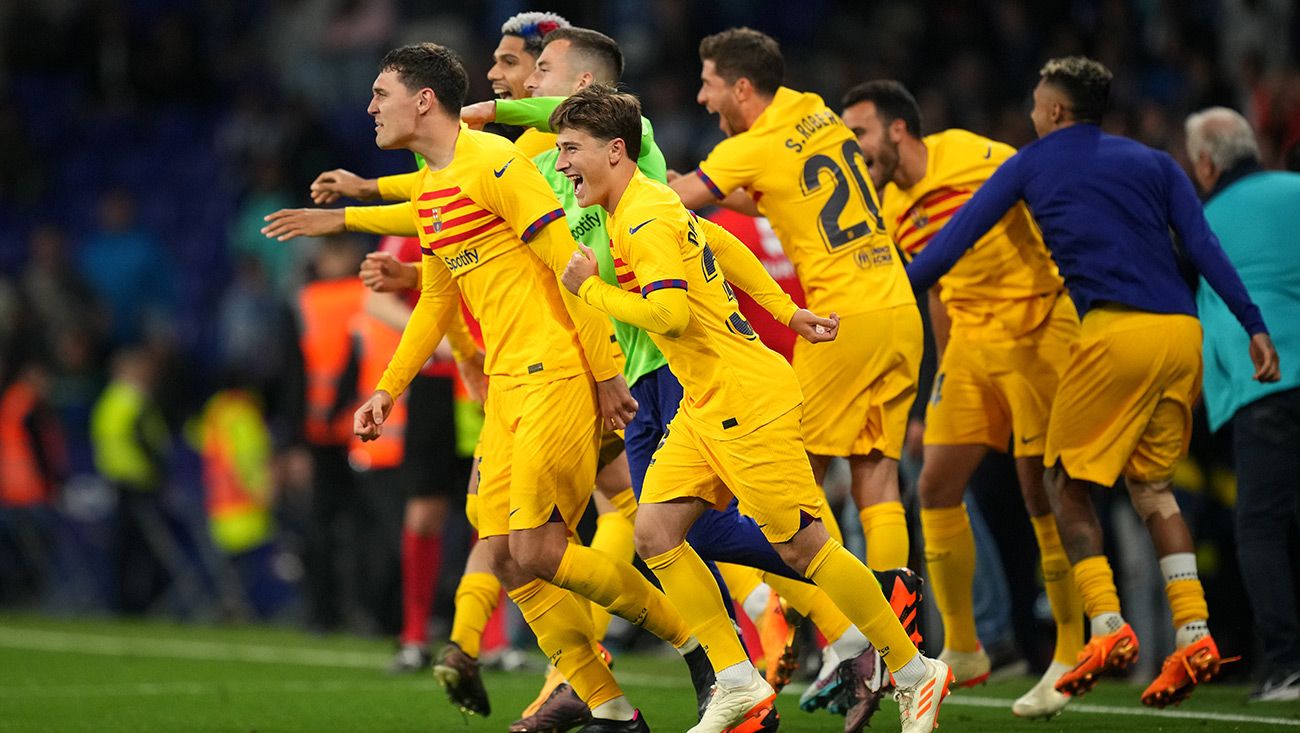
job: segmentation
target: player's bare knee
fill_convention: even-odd
[[[543,528],[510,532],[510,554],[523,570],[532,575],[550,581],[556,577],[568,543],[555,535],[545,532]]]
[[[643,559],[658,556],[678,546],[684,539],[684,534],[668,532],[662,523],[654,521],[653,510],[650,515],[639,514],[637,519],[634,536],[634,544],[638,555]]]
[[[531,580],[534,576],[523,569],[514,560],[509,549],[508,537],[501,536],[486,539],[478,545],[486,548],[486,563],[489,569],[506,588],[511,589],[519,586]]]
[[[1131,503],[1137,513],[1144,523],[1149,522],[1154,516],[1165,520],[1181,512],[1172,491],[1172,480],[1166,479],[1161,481],[1145,482],[1126,480]]]
[[[960,506],[964,490],[964,485],[950,486],[951,482],[941,475],[939,471],[926,464],[923,468],[917,483],[918,496],[922,507],[926,509],[936,509]]]

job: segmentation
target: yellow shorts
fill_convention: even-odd
[[[1062,292],[1050,314],[1037,328],[1017,338],[1002,329],[954,328],[937,373],[926,413],[925,445],[983,445],[1004,452],[1014,434],[1013,452],[1016,457],[1044,455],[1049,416],[1061,373],[1065,368],[1081,331],[1075,309],[1068,296]]]
[[[907,305],[843,317],[836,341],[814,345],[800,338],[795,342],[793,364],[804,397],[803,410],[803,434],[805,449],[812,454],[835,456],[866,455],[878,449],[888,458],[899,459],[906,432],[909,411],[915,397],[918,372],[924,349],[922,324],[916,306]]]
[[[1044,463],[1050,468],[1059,461],[1069,476],[1110,487],[1121,474],[1138,482],[1162,481],[1171,477],[1178,459],[1186,454],[1191,432],[1191,409],[1200,392],[1202,331],[1199,321],[1192,316],[1145,313],[1114,307],[1103,307],[1089,312],[1082,321],[1081,336],[1076,349],[1061,378],[1050,419]]]
[[[623,438],[620,431],[602,430],[598,456],[597,468],[598,472],[615,461],[625,450]]]
[[[556,515],[572,530],[582,516],[593,490],[601,431],[597,414],[594,385],[588,374],[558,380],[509,386],[494,384],[486,405],[479,466],[478,507],[479,532],[481,536],[502,536],[513,530],[531,529],[546,523]]]
[[[641,504],[660,503],[679,498],[692,497],[702,499],[721,511],[734,496],[738,500],[740,512],[754,519],[770,542],[786,542],[800,529],[806,517],[820,518],[826,505],[824,496],[815,482],[800,436],[801,410],[796,407],[745,435],[724,440],[702,436],[680,413],[674,418],[653,457],[646,475],[640,499]]]

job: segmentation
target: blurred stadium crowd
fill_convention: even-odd
[[[748,25],[777,36],[786,51],[788,84],[835,100],[856,82],[896,77],[917,93],[927,131],[960,126],[1020,147],[1034,138],[1027,99],[1043,59],[1084,52],[1115,71],[1111,110],[1103,126],[1186,160],[1182,121],[1192,111],[1219,104],[1242,110],[1256,129],[1265,167],[1300,170],[1300,12],[1287,0],[1120,0],[849,2],[558,0],[541,9],[506,0],[446,5],[409,0],[0,0],[0,389],[29,389],[38,408],[15,427],[0,423],[0,441],[14,441],[14,429],[39,436],[31,457],[45,480],[38,494],[0,490],[0,606],[63,612],[167,613],[195,619],[257,616],[372,633],[397,633],[396,580],[386,585],[374,573],[396,573],[398,525],[347,535],[344,556],[358,558],[329,613],[304,602],[313,531],[311,458],[303,448],[304,381],[294,313],[300,288],[321,271],[322,245],[302,240],[280,245],[259,233],[265,213],[308,203],[307,185],[319,172],[339,166],[371,176],[410,169],[408,155],[376,151],[365,107],[380,55],[397,44],[431,39],[460,51],[471,78],[471,102],[492,96],[485,76],[503,19],[522,10],[549,9],[617,38],[627,56],[626,86],[641,96],[671,169],[688,170],[721,138],[714,121],[694,101],[699,69],[697,39],[728,26]],[[997,542],[981,546],[980,636],[999,659],[1045,663],[1051,619],[1037,590],[1032,540],[1008,462],[990,459],[971,488]],[[1217,635],[1225,650],[1249,651],[1252,638],[1233,552],[1230,440],[1201,431],[1177,480],[1196,537]],[[204,431],[215,428],[255,444],[266,521],[240,534],[208,530],[214,488],[204,474]],[[1122,587],[1154,589],[1158,570],[1135,516],[1123,501],[1111,512],[1109,540],[1123,550]],[[1162,595],[1150,590],[1124,603],[1156,662],[1171,645]],[[470,535],[459,511],[443,534],[443,582],[434,615],[445,622]],[[239,388],[256,395],[236,427],[210,421],[214,395]],[[338,245],[357,259],[375,242],[360,238]],[[136,433],[113,432],[113,414],[133,416]]]

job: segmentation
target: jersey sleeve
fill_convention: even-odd
[[[666,183],[667,166],[665,157],[655,141],[653,126],[648,118],[642,117],[642,132],[640,154],[637,161],[637,166],[642,173],[652,180],[662,183]]]
[[[523,99],[497,100],[495,110],[496,121],[502,124],[528,127],[546,132],[551,132],[550,116],[565,98],[561,97],[533,97]]]
[[[377,181],[380,198],[386,201],[400,201],[409,200],[417,187],[422,171],[413,171],[415,172],[380,177]]]
[[[608,284],[593,277],[583,284],[579,294],[584,300],[618,320],[651,332],[675,336],[680,335],[689,324],[690,312],[687,297],[687,274],[681,252],[681,242],[688,236],[669,220],[653,219],[635,228],[637,233],[628,235],[627,246],[620,248],[625,254],[629,265],[642,285],[640,295]]]
[[[762,164],[770,158],[752,145],[744,134],[721,141],[693,173],[703,181],[715,198],[721,200],[737,188],[750,186],[761,172]]]
[[[385,391],[396,398],[404,392],[412,380],[432,355],[446,331],[452,317],[459,317],[459,291],[446,267],[434,255],[425,255],[420,296],[403,331],[400,341],[376,389]]]
[[[1165,170],[1168,190],[1168,216],[1173,227],[1181,239],[1186,252],[1198,271],[1221,298],[1249,335],[1268,332],[1259,309],[1251,299],[1241,278],[1224,251],[1217,237],[1210,228],[1199,200],[1188,177],[1169,155],[1160,155],[1161,163]]]
[[[418,235],[415,212],[410,201],[392,204],[368,206],[354,206],[344,207],[345,227],[348,231],[375,234],[413,237]]]
[[[768,271],[749,248],[722,226],[700,217],[696,222],[703,232],[706,240],[728,282],[738,287],[752,298],[781,324],[788,325],[798,307],[786,292],[777,284]]]
[[[964,253],[968,250],[1022,198],[1019,171],[1022,152],[1004,162],[906,268],[913,289],[918,292],[927,290],[952,268]]]

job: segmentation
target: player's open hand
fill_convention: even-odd
[[[365,286],[375,292],[396,292],[409,289],[416,289],[419,284],[418,273],[413,265],[405,265],[388,252],[372,252],[367,254],[360,266],[359,276]]]
[[[488,387],[488,380],[484,372],[485,354],[481,351],[477,351],[474,356],[464,360],[456,361],[457,368],[470,398],[482,404],[486,398]]]
[[[263,217],[269,223],[261,229],[262,233],[269,238],[282,242],[301,236],[322,236],[345,232],[345,221],[343,209],[282,209]]]
[[[318,205],[332,204],[340,198],[350,198],[358,200],[373,200],[378,198],[379,194],[377,182],[371,179],[365,179],[342,168],[324,172],[318,175],[309,188],[310,196],[313,202]]]
[[[480,130],[487,124],[495,121],[496,104],[495,99],[472,104],[462,107],[460,112],[461,120],[473,129]]]
[[[588,279],[598,274],[598,265],[592,250],[579,242],[578,249],[572,256],[561,278],[562,283],[572,294],[577,295],[584,282]]]
[[[1280,380],[1280,366],[1279,357],[1270,336],[1266,333],[1260,333],[1252,336],[1249,349],[1250,357],[1255,367],[1254,379],[1262,383],[1276,382]]]
[[[623,376],[619,374],[612,378],[596,384],[597,388],[598,405],[604,427],[609,430],[618,430],[625,429],[637,412],[639,405],[631,395],[630,390]]]
[[[812,343],[818,343],[832,341],[837,337],[840,320],[836,313],[831,313],[829,318],[822,318],[806,309],[799,309],[790,320],[788,326],[806,340]]]
[[[376,440],[381,434],[384,422],[393,408],[394,398],[386,391],[378,390],[358,408],[354,415],[354,433],[364,441]]]

